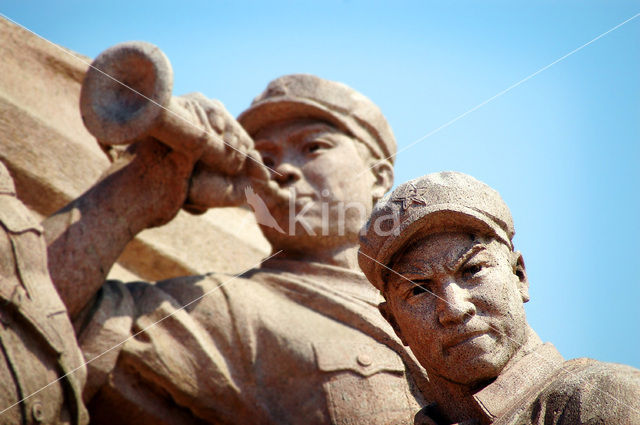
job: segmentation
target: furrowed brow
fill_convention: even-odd
[[[322,134],[326,133],[330,133],[336,130],[332,127],[323,123],[319,123],[319,124],[306,127],[302,129],[294,135],[294,139],[298,142],[307,140],[312,139]]]
[[[255,148],[258,150],[274,151],[277,147],[276,143],[268,139],[259,139],[255,141]]]
[[[413,284],[413,281],[418,281],[428,279],[432,276],[433,268],[425,265],[419,266],[408,265],[410,266],[405,266],[397,270],[394,269],[395,273],[393,272],[388,272],[388,278],[391,278],[391,280],[395,280],[397,285],[405,283]]]
[[[467,251],[457,260],[453,266],[446,268],[451,272],[456,270],[463,266],[466,262],[479,253],[487,249],[484,244],[476,244]]]

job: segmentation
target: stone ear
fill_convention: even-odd
[[[378,305],[378,309],[387,322],[391,325],[397,335],[405,346],[408,346],[408,344],[405,340],[399,327],[395,319],[387,302],[383,302]]]
[[[374,181],[372,189],[372,196],[374,203],[383,197],[386,192],[390,190],[393,185],[394,173],[392,167],[387,160],[377,162],[371,167],[371,171],[374,177]]]
[[[529,285],[524,260],[522,255],[519,251],[515,251],[512,253],[513,257],[512,262],[513,266],[513,270],[514,274],[518,277],[519,284],[518,284],[521,295],[524,302],[528,302],[530,298],[528,289]]]

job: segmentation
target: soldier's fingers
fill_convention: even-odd
[[[246,175],[253,181],[262,182],[267,182],[270,178],[270,170],[265,166],[259,153],[255,149],[251,149],[251,150],[247,152],[246,167]]]
[[[185,203],[185,208],[189,211],[196,209],[203,211],[209,208],[217,207],[236,206],[244,204],[242,189],[250,184],[248,178],[231,177],[212,170],[205,166],[199,164],[193,172],[189,187],[187,199]],[[236,186],[242,185],[241,189]]]
[[[255,192],[261,196],[268,208],[285,205],[289,204],[291,193],[288,189],[283,188],[275,181],[270,179],[266,181],[252,181]]]

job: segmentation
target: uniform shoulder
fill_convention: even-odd
[[[552,395],[555,400],[565,400],[564,413],[568,417],[573,417],[581,423],[589,423],[594,420],[599,423],[640,423],[640,370],[627,365],[603,362],[587,358],[580,358],[566,361],[562,366],[563,371],[556,379],[553,386]]]
[[[221,273],[208,273],[206,274],[173,278],[157,282],[154,287],[168,294],[182,305],[196,303],[205,297],[208,299],[217,299],[231,301],[249,300],[255,298],[258,294],[267,289],[259,280],[253,278],[249,275],[236,275]]]
[[[623,385],[632,388],[636,387],[640,388],[640,370],[630,366],[616,363],[602,362],[594,359],[586,358],[578,358],[564,362],[563,369],[569,374],[569,381],[577,384],[585,382],[602,385]]]

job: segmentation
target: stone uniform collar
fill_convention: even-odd
[[[544,343],[523,358],[503,373],[493,382],[476,393],[473,397],[479,409],[484,414],[486,422],[492,422],[504,414],[529,392],[533,387],[538,387],[549,379],[562,366],[564,359],[551,343]]]
[[[454,425],[465,425],[492,424],[508,413],[522,405],[523,400],[527,399],[533,392],[537,393],[540,389],[562,366],[564,361],[562,357],[552,344],[546,343],[540,345],[533,351],[525,356],[503,373],[493,382],[471,396],[471,406],[475,413],[475,419],[465,420]],[[446,425],[453,424],[447,418],[446,412],[442,410],[438,403],[434,402],[426,406],[418,412],[415,418],[415,425]],[[435,398],[447,397],[444,393]]]

